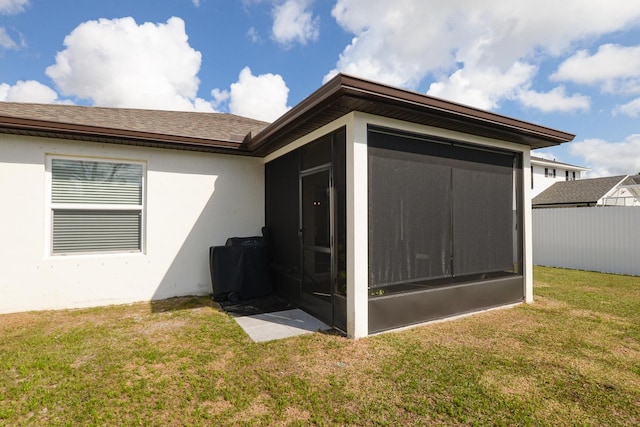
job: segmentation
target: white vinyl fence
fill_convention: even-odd
[[[533,263],[539,265],[631,275],[640,275],[640,207],[592,207],[582,208],[533,209]]]

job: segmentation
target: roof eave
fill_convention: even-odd
[[[247,149],[251,151],[257,151],[267,143],[275,135],[283,130],[291,123],[299,119],[304,115],[309,113],[321,103],[327,103],[341,96],[342,90],[340,75],[338,75],[322,86],[294,107],[285,113],[252,138],[247,143]]]
[[[359,78],[343,74],[338,74],[328,82],[255,136],[248,142],[247,148],[251,151],[269,152],[266,147],[275,136],[284,134],[287,128],[298,121],[331,107],[332,102],[344,96],[405,109],[410,109],[420,114],[438,116],[451,123],[464,121],[479,129],[496,129],[503,133],[517,134],[525,143],[533,148],[543,148],[571,141],[575,138],[573,134],[530,123],[482,110],[414,92],[364,80]]]
[[[558,162],[550,160],[536,158],[535,160],[532,155],[531,163],[544,166],[552,166],[559,167],[570,170],[581,171],[590,171],[590,169],[585,167],[567,164],[567,163]]]
[[[375,97],[388,102],[400,102],[431,111],[454,116],[460,118],[486,123],[491,126],[505,127],[519,132],[526,131],[541,137],[554,139],[561,143],[568,142],[574,139],[575,135],[562,131],[534,124],[520,120],[446,100],[406,90],[371,82],[346,75],[342,75],[345,80],[345,92],[352,95],[364,94],[370,97]],[[384,88],[384,91],[376,91],[376,87]]]
[[[113,128],[32,119],[9,116],[0,116],[0,129],[5,133],[24,135],[39,136],[80,140],[96,142],[105,142],[128,145],[133,145],[207,152],[223,152],[250,155],[243,143],[236,141],[224,141],[193,137],[170,135]]]

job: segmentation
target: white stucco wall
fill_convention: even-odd
[[[0,135],[0,252],[0,313],[34,310],[81,307],[161,299],[174,296],[211,293],[211,284],[208,263],[209,246],[223,245],[228,237],[259,235],[264,222],[264,167],[260,159],[225,155],[8,135]],[[91,255],[55,256],[50,255],[50,216],[45,162],[48,155],[58,155],[145,162],[146,168],[146,200],[144,224],[144,253]]]

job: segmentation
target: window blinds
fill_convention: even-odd
[[[52,250],[53,254],[131,251],[141,251],[141,245],[143,184],[143,166],[138,164],[64,159],[52,159],[52,189],[51,193],[52,213]]]
[[[136,164],[114,163],[91,161],[84,161],[61,159],[52,159],[52,203],[110,204],[140,205],[142,201],[142,165]]]
[[[140,234],[141,216],[139,211],[103,211],[81,210],[53,210],[53,253],[117,251],[135,251],[140,250]]]

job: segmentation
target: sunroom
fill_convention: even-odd
[[[532,279],[529,154],[531,149],[557,145],[574,139],[571,134],[415,93],[340,74],[246,143],[249,150],[265,158],[265,223],[272,241],[272,271],[276,293],[352,337],[360,337],[396,328],[532,300]]]

